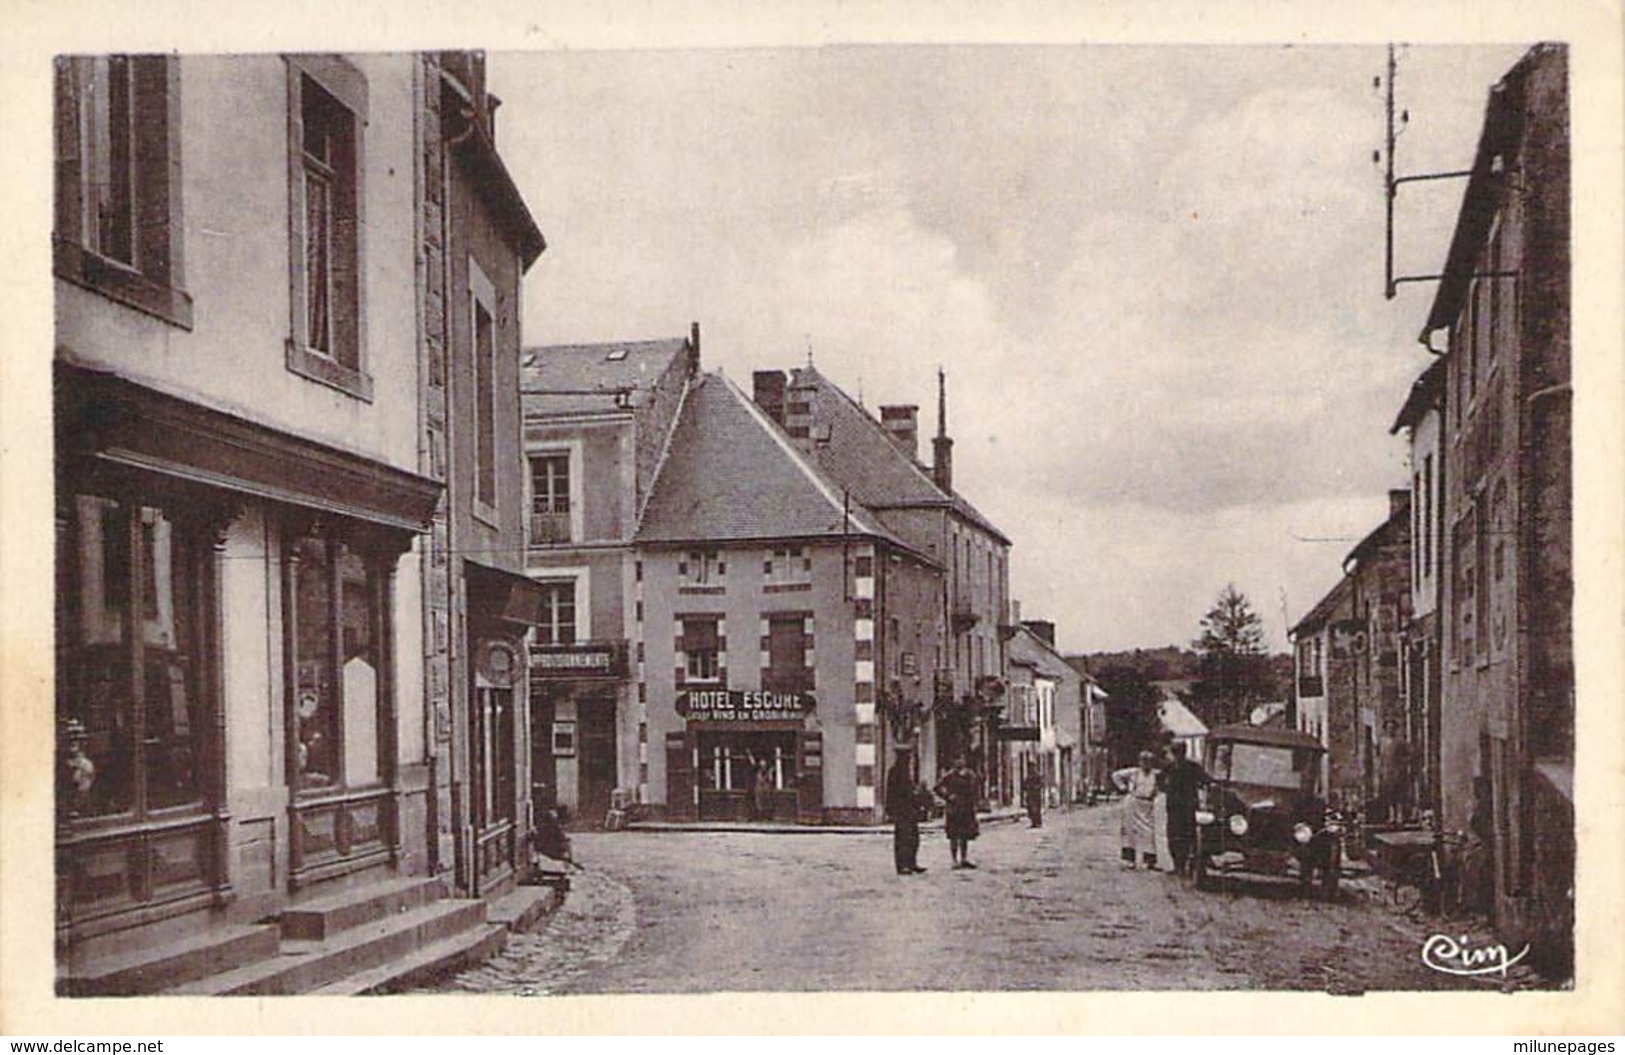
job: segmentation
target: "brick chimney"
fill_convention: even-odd
[[[689,378],[693,378],[699,376],[701,363],[701,336],[700,325],[699,321],[692,321],[687,350]]]
[[[784,425],[786,376],[781,370],[758,370],[753,373],[753,399],[766,414],[780,425]]]
[[[939,388],[938,433],[933,442],[933,462],[932,473],[934,482],[943,492],[952,493],[952,439],[948,437],[946,429],[946,411],[945,374],[939,367]]]
[[[1045,620],[1024,620],[1020,624],[1052,648],[1055,648],[1055,625],[1053,621]]]
[[[918,405],[884,405],[880,408],[881,424],[896,445],[913,459],[918,456]]]
[[[1408,516],[1410,501],[1410,491],[1406,489],[1391,489],[1388,493],[1390,510],[1388,519],[1404,521]]]

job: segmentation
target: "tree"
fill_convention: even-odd
[[[1129,664],[1103,666],[1094,675],[1106,694],[1106,739],[1110,763],[1113,769],[1133,764],[1139,751],[1154,746],[1161,731],[1156,709],[1162,695],[1144,672]]]
[[[1192,644],[1199,656],[1198,677],[1192,688],[1192,705],[1199,717],[1210,726],[1243,721],[1253,706],[1271,700],[1275,690],[1275,678],[1264,645],[1263,624],[1246,597],[1230,582],[1220,592],[1213,606],[1201,620],[1201,634]]]

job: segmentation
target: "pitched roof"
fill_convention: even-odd
[[[720,542],[788,538],[838,538],[854,533],[881,538],[906,549],[855,496],[848,506],[841,489],[804,457],[756,404],[720,373],[704,374],[691,389],[671,437],[670,449],[653,486],[635,541],[641,544],[675,542]]]
[[[960,494],[939,488],[927,467],[899,447],[881,423],[840,388],[811,366],[791,370],[790,388],[810,389],[814,422],[830,429],[829,442],[816,444],[812,456],[820,467],[873,509],[948,505],[964,518],[1008,544],[1012,541]]]
[[[1352,580],[1345,574],[1312,609],[1289,630],[1289,637],[1296,639],[1302,632],[1318,629],[1328,622],[1333,611],[1348,595],[1352,589]]]
[[[1433,362],[1413,383],[1401,408],[1390,430],[1390,434],[1396,434],[1400,429],[1417,425],[1430,410],[1443,408],[1446,360],[1441,356]]]
[[[1026,626],[1020,626],[1010,640],[1009,653],[1011,662],[1023,662],[1033,666],[1046,676],[1064,680],[1079,678],[1079,673],[1057,650]]]
[[[687,352],[689,342],[684,338],[533,347],[526,349],[522,361],[521,393],[526,414],[553,415],[593,413],[619,413],[637,405],[665,374],[676,357]]]

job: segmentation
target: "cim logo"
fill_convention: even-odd
[[[1527,943],[1516,955],[1511,955],[1504,944],[1496,944],[1473,947],[1466,936],[1458,938],[1436,933],[1425,940],[1421,952],[1421,959],[1424,965],[1438,972],[1458,976],[1477,976],[1499,973],[1504,979],[1509,968],[1521,961],[1531,949]]]

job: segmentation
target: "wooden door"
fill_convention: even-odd
[[[671,732],[666,734],[666,799],[668,816],[674,819],[694,819],[696,815],[695,779],[693,749],[689,736],[684,732]]]
[[[807,823],[816,823],[822,820],[824,800],[823,791],[824,774],[823,769],[822,732],[805,730],[798,734],[797,784],[798,800],[797,810],[799,819]]]

